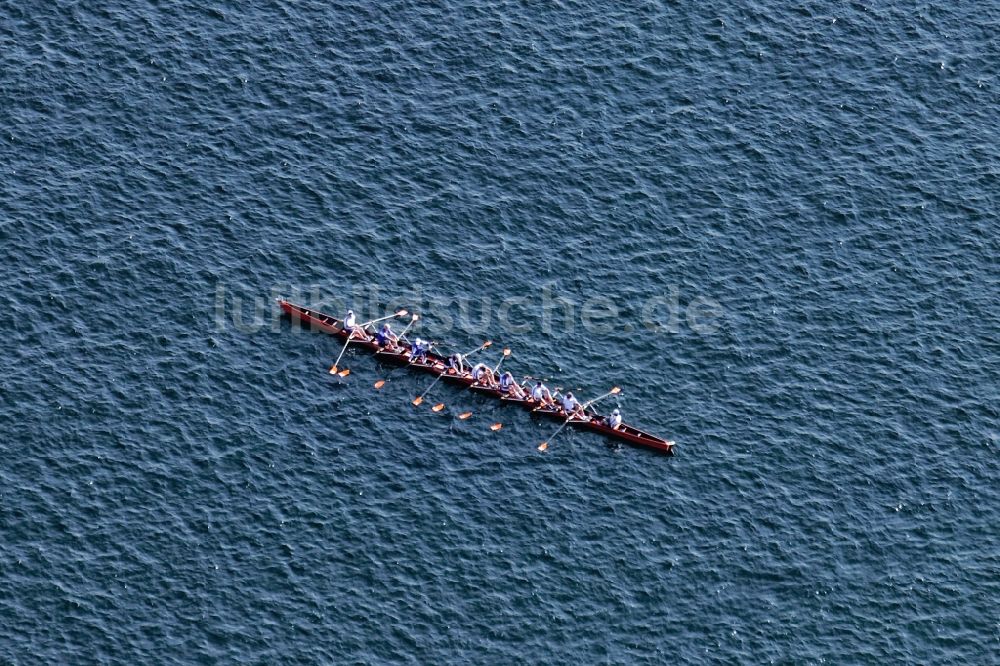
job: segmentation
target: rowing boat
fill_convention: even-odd
[[[475,384],[469,374],[459,375],[449,370],[446,358],[433,352],[428,352],[425,359],[413,363],[410,358],[409,346],[401,341],[399,350],[388,350],[381,347],[372,339],[355,339],[350,343],[373,353],[376,358],[441,377],[444,381],[467,388],[505,403],[518,405],[535,413],[562,421],[566,420],[565,413],[558,409],[539,409],[535,401],[530,399],[514,399],[506,396],[499,389]],[[610,427],[603,416],[589,413],[586,419],[569,419],[569,425],[601,434],[609,438],[673,455],[674,442],[660,438],[623,422],[618,428]],[[278,303],[283,312],[295,322],[304,323],[312,328],[346,340],[349,333],[343,328],[341,320],[314,310],[279,299]]]

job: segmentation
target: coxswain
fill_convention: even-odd
[[[493,376],[493,371],[489,367],[482,363],[478,363],[472,370],[472,379],[477,384],[490,387],[496,387],[496,382]]]
[[[622,419],[619,408],[615,408],[612,412],[606,419],[606,424],[613,429],[617,430],[621,426],[622,422]]]
[[[397,336],[392,331],[389,323],[387,321],[376,334],[375,339],[378,345],[385,348],[395,348],[398,341]]]
[[[561,406],[567,418],[576,418],[585,420],[586,418],[583,407],[575,398],[571,392],[567,392],[563,397]]]
[[[460,353],[455,353],[449,357],[448,362],[449,365],[448,374],[463,375],[467,372],[464,356]]]
[[[512,372],[506,371],[501,376],[499,380],[499,386],[501,393],[511,398],[521,399],[525,396],[524,392],[514,379]]]
[[[541,380],[537,380],[536,384],[531,390],[531,398],[541,406],[550,406],[554,404],[551,393],[547,387],[545,387]]]

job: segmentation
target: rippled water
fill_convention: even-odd
[[[994,663],[1000,660],[998,502],[1000,249],[999,10],[996,4],[552,3],[329,3],[8,3],[0,8],[0,281],[7,362],[0,378],[0,661],[7,663],[891,663]],[[609,445],[591,433],[563,432],[545,455],[534,448],[554,425],[443,386],[431,394],[448,405],[440,415],[407,404],[429,381],[348,352],[349,378],[326,374],[339,344],[274,319],[272,293],[297,294],[317,307],[368,306],[355,289],[374,284],[389,299],[426,310],[422,333],[463,349],[489,337],[515,350],[509,366],[595,395],[618,383],[626,419],[679,442],[675,458]],[[621,306],[620,329],[600,334],[580,322],[541,327],[544,290],[579,305],[600,294]],[[723,314],[711,331],[697,329],[687,315],[698,302],[717,302]],[[489,320],[456,328],[461,298],[490,303]],[[503,300],[527,298],[510,316],[529,329],[515,332],[495,319]],[[659,297],[652,319],[668,328],[650,333],[643,310]]]

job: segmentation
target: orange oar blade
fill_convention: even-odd
[[[351,370],[346,368],[338,373],[337,374],[341,377],[345,377],[349,375],[351,371],[349,371]]]
[[[423,397],[418,397],[411,401],[411,404],[415,406],[419,406],[423,401]]]
[[[457,417],[461,420],[465,420],[472,416],[472,412],[466,412],[461,414]]]
[[[439,412],[444,409],[445,405],[444,403],[440,403],[436,405],[432,408],[433,413],[434,412]]]
[[[538,446],[538,450],[541,451],[545,451],[548,447],[548,442],[543,442]]]
[[[375,389],[379,389],[383,387],[386,382],[386,380],[379,380],[373,384]]]
[[[331,367],[329,371],[329,374],[336,374],[338,370],[338,367],[335,365]]]
[[[503,428],[503,424],[498,422],[491,425],[490,428],[491,431],[497,431]]]

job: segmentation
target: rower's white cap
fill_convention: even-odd
[[[617,408],[615,408],[612,413],[614,415],[620,415],[620,410]]]
[[[572,398],[573,396],[572,392],[567,392],[566,395],[567,398]]]

